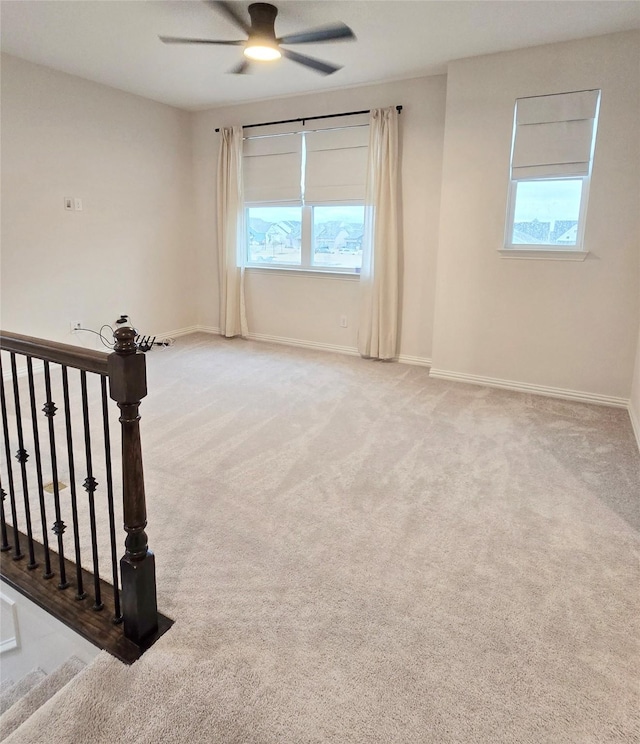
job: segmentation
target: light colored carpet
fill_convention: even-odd
[[[196,334],[148,357],[150,395],[141,411],[149,511],[150,546],[156,551],[160,609],[177,620],[173,628],[131,668],[104,654],[6,740],[9,744],[85,744],[125,741],[258,744],[312,742],[359,743],[563,743],[638,742],[640,464],[627,412],[429,379],[427,369]]]
[[[27,676],[30,680],[29,687],[0,718],[0,741],[3,741],[23,723],[28,719],[43,705],[52,698],[72,679],[85,667],[85,663],[76,657],[72,657],[48,675],[38,669],[40,675],[34,683],[32,674]]]
[[[40,669],[35,669],[27,674],[17,682],[7,687],[0,696],[0,715],[4,714],[10,708],[25,695],[46,676],[45,672]]]

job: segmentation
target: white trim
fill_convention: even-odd
[[[628,409],[629,416],[631,421],[633,431],[635,435],[637,446],[640,451],[640,419],[634,410],[631,402],[629,402]]]
[[[200,325],[196,327],[196,332],[200,332],[217,335],[221,335],[221,331],[219,327],[207,326]]]
[[[628,408],[630,403],[628,399],[567,389],[544,386],[514,381],[437,369],[432,368],[429,375],[435,378],[486,386],[551,397],[588,403],[605,405],[615,407]]]
[[[521,178],[511,179],[508,195],[508,211],[504,246],[503,250],[508,251],[512,250],[529,251],[534,254],[538,253],[551,252],[562,254],[579,254],[583,253],[585,258],[588,252],[583,250],[587,208],[590,184],[590,175],[582,176],[560,176],[551,178],[539,177]],[[575,248],[571,249],[564,248],[555,244],[517,243],[512,242],[514,226],[517,188],[520,183],[531,183],[535,181],[567,181],[574,180],[581,181],[581,191]],[[584,258],[574,260],[584,260]]]
[[[573,250],[558,250],[551,248],[517,248],[506,248],[498,250],[502,258],[518,259],[549,260],[575,261],[580,262],[584,261],[589,254],[589,251]]]
[[[335,353],[341,353],[354,356],[359,356],[358,348],[325,343],[259,333],[249,333],[247,337],[250,340],[263,341],[296,347],[323,350]],[[221,335],[220,327],[200,325],[174,331],[172,334],[164,334],[173,337],[183,336],[191,333],[200,332],[215,335]],[[431,367],[432,361],[428,358],[401,354],[394,361],[401,363],[425,367]]]
[[[0,654],[1,654],[19,647],[18,639],[15,636],[11,638],[0,642]]]
[[[202,327],[198,325],[194,325],[171,331],[159,334],[155,334],[156,339],[160,340],[164,338],[174,338],[186,335],[200,331]],[[153,338],[154,334],[145,334],[145,336],[149,335]]]
[[[263,341],[304,348],[323,350],[338,353],[342,353],[350,355],[358,355],[357,348],[324,343],[258,333],[248,333],[247,340]],[[199,325],[181,329],[165,336],[177,337],[199,332],[215,335],[221,335],[220,328],[212,326]]]
[[[159,340],[165,338],[176,338],[200,332],[208,333],[218,335],[220,335],[220,331],[219,327],[199,325],[194,325],[161,334],[156,334],[156,338]],[[154,334],[150,334],[152,338]]]
[[[355,356],[359,356],[357,348],[311,341],[290,338],[258,333],[249,333],[247,337],[250,340],[270,342],[284,345],[325,351],[350,355]]]
[[[429,375],[435,378],[504,389],[556,398],[615,407],[627,408],[637,442],[640,450],[640,421],[632,408],[629,399],[601,395],[566,389],[535,385],[513,381],[436,369],[432,367],[432,359],[402,354],[397,357],[396,362],[430,368]],[[248,333],[248,339],[310,349],[321,350],[355,356],[359,355],[357,348],[258,333]],[[213,326],[198,325],[184,328],[165,335],[163,337],[177,337],[199,332],[220,336],[220,328]]]
[[[402,354],[397,357],[397,361],[400,363],[408,364],[417,366],[421,366],[430,368],[432,365],[432,360],[427,358],[419,357],[408,355],[402,355]]]
[[[4,603],[8,608],[10,613],[10,617],[8,625],[10,625],[11,636],[7,636],[6,640],[0,641],[0,654],[20,647],[18,627],[17,606],[15,601],[0,591],[0,602]]]
[[[356,282],[360,281],[360,273],[351,272],[341,269],[322,269],[310,267],[291,267],[280,265],[273,265],[269,268],[252,264],[246,264],[245,269],[248,273],[261,275],[302,276]]]

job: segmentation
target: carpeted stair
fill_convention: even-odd
[[[29,692],[40,682],[46,677],[45,672],[40,669],[35,669],[27,674],[15,684],[9,684],[6,689],[2,691],[0,698],[0,716],[4,713]]]
[[[48,675],[40,669],[31,671],[15,684],[4,683],[0,692],[0,742],[5,739],[60,690],[87,665],[76,657],[72,656],[58,668]]]

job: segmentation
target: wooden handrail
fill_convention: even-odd
[[[159,624],[156,595],[154,554],[148,547],[146,506],[139,424],[139,409],[141,401],[147,394],[145,356],[136,346],[137,331],[130,326],[119,326],[114,333],[114,348],[111,354],[0,330],[0,349],[16,354],[62,365],[81,370],[83,390],[83,409],[87,408],[85,372],[93,372],[109,378],[109,395],[119,406],[122,438],[123,527],[126,532],[125,553],[120,562],[122,590],[122,611],[125,637],[139,645],[145,643],[158,632]],[[48,398],[45,414],[50,417],[55,415],[56,407],[50,400],[49,368],[45,363],[45,374]],[[97,484],[88,465],[88,475],[84,485],[91,498]],[[84,410],[87,463],[90,455],[88,412]],[[56,517],[60,544],[65,524]],[[51,450],[55,453],[55,444],[52,433]],[[15,359],[12,355],[12,361],[15,385]],[[3,387],[3,418],[5,412]],[[61,548],[59,553],[61,562],[63,558]]]
[[[46,361],[60,364],[103,375],[108,374],[108,354],[98,350],[93,350],[66,344],[23,335],[2,330],[0,334],[0,348],[7,351]]]

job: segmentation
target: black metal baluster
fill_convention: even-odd
[[[76,578],[77,584],[75,600],[81,600],[85,599],[87,595],[84,590],[82,572],[78,517],[77,508],[77,496],[73,447],[69,392],[68,383],[68,372],[67,367],[63,364],[62,369],[63,392],[64,400],[67,446],[69,470],[71,500],[76,570]]]
[[[6,552],[10,550],[11,546],[8,542],[7,528],[5,515],[4,502],[6,498],[6,493],[0,483],[0,501],[1,523],[0,527],[2,543],[0,548],[0,552]]]
[[[113,483],[112,477],[111,456],[107,388],[107,377],[102,374],[101,379],[102,405],[104,431],[105,459],[107,486],[107,496],[109,519],[112,565],[113,586],[114,596],[114,622],[118,623],[122,622],[122,617],[120,607],[120,600],[118,584],[118,562],[115,527]]]
[[[92,610],[102,610],[104,605],[101,601],[101,595],[98,558],[94,494],[98,484],[93,476],[90,431],[87,389],[86,373],[83,369],[81,372],[81,381],[85,444],[87,471],[87,476],[83,485],[88,494],[89,500],[92,549],[94,578],[95,600]]]
[[[3,433],[5,441],[5,452],[7,468],[11,512],[13,525],[14,551],[13,560],[19,560],[24,557],[21,551],[19,537],[18,524],[15,499],[15,492],[12,467],[8,426],[8,421],[1,358],[0,360],[0,402],[2,415]]]
[[[39,434],[37,418],[37,410],[35,394],[32,359],[27,356],[27,363],[30,398],[30,407],[32,419],[32,426],[34,442],[37,478],[43,542],[45,558],[45,570],[43,576],[46,579],[52,578],[54,574],[51,569],[51,564],[46,513],[46,505],[44,493],[41,456],[40,449]]]
[[[26,465],[29,455],[24,446],[24,441],[22,421],[18,378],[17,371],[15,353],[10,354],[13,383],[14,400],[16,420],[16,428],[18,440],[18,448],[15,457],[20,464],[27,535],[27,539],[29,559],[27,566],[28,570],[34,570],[38,565],[35,558],[28,486],[27,470]]]
[[[51,457],[53,485],[55,512],[55,520],[52,530],[57,537],[59,559],[60,579],[58,589],[66,589],[69,585],[66,576],[64,557],[64,551],[63,536],[66,526],[61,518],[60,499],[58,478],[57,457],[53,417],[55,416],[57,409],[52,399],[49,361],[44,361],[46,404],[42,409],[48,421],[48,425]]]

